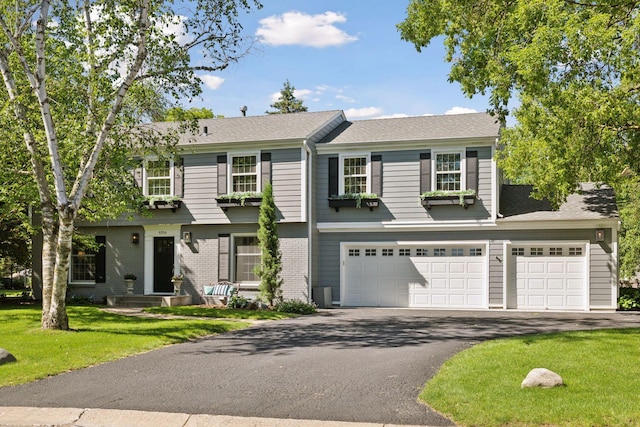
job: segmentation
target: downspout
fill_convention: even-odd
[[[312,281],[313,267],[313,246],[312,238],[313,234],[312,211],[313,199],[314,195],[312,192],[313,185],[312,180],[312,154],[306,139],[303,142],[303,146],[306,158],[305,158],[307,178],[306,181],[307,188],[305,200],[306,206],[306,219],[308,227],[307,231],[308,235],[307,240],[307,255],[308,273],[307,271],[308,279],[308,302],[311,303],[312,299],[312,289],[313,285]]]

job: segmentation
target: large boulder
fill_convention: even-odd
[[[4,349],[0,348],[0,365],[1,365],[12,362],[16,362],[17,360],[11,353]]]
[[[522,388],[533,387],[551,388],[563,385],[563,379],[556,373],[552,371],[545,368],[536,368],[531,370],[523,381],[521,385]]]

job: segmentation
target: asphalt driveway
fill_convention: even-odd
[[[500,311],[440,311],[389,309],[335,309],[323,311],[316,315],[269,323],[243,330],[173,346],[21,386],[0,388],[0,402],[5,406],[69,407],[137,410],[262,417],[431,425],[436,426],[453,425],[450,421],[417,402],[417,396],[426,381],[433,376],[444,361],[461,350],[486,339],[524,334],[568,330],[640,326],[640,317],[634,313],[563,313],[516,313]],[[532,367],[523,367],[524,374]]]

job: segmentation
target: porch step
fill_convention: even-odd
[[[113,295],[111,296],[107,296],[107,306],[112,307],[144,307],[169,306],[192,305],[192,295],[174,295],[170,296],[152,295]]]

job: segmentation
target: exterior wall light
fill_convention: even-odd
[[[183,239],[184,243],[188,244],[192,243],[192,237],[191,232],[187,231],[186,231],[184,232],[183,233]]]
[[[139,233],[132,233],[131,236],[131,243],[134,244],[138,244],[140,240],[140,238]]]
[[[605,231],[602,229],[597,229],[595,232],[595,241],[598,242],[604,242],[605,240]]]

